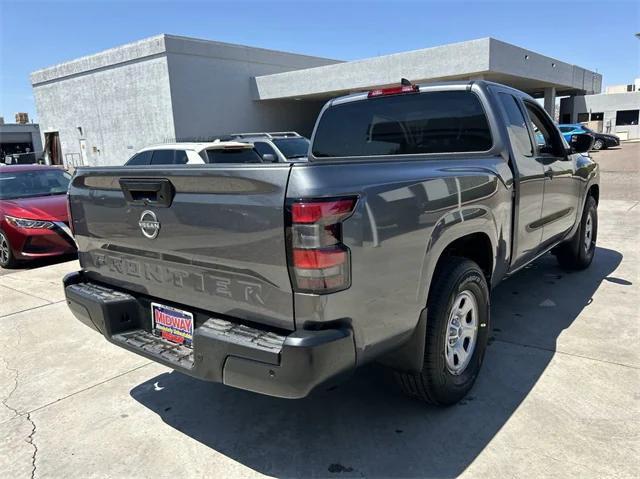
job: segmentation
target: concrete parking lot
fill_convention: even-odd
[[[638,304],[640,289],[640,143],[629,143],[618,149],[594,153],[603,170],[598,248],[593,265],[588,271],[568,273],[557,267],[554,257],[547,255],[495,289],[492,306],[493,330],[483,371],[469,398],[447,410],[429,407],[403,397],[376,365],[361,370],[347,383],[330,391],[319,391],[301,401],[280,400],[195,380],[116,348],[73,318],[64,301],[60,280],[64,273],[79,268],[75,261],[50,264],[37,268],[11,271],[0,277],[0,391],[0,476],[9,478],[50,477],[373,477],[637,477],[640,466],[640,311]]]

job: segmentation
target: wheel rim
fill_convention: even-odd
[[[7,264],[9,260],[10,251],[8,242],[6,238],[3,233],[2,235],[0,232],[0,263],[3,264]]]
[[[447,327],[447,332],[445,338],[445,355],[447,367],[451,373],[458,375],[464,372],[470,361],[476,345],[478,325],[478,309],[477,302],[474,295],[470,291],[466,290],[459,293],[454,300],[449,317]]]
[[[589,211],[586,221],[585,225],[584,242],[584,247],[586,252],[590,251],[593,241],[593,224],[592,215]]]
[[[600,149],[603,145],[603,144],[602,140],[596,140],[595,145],[594,143],[594,148],[596,149]]]

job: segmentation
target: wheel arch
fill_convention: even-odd
[[[496,267],[497,249],[496,244],[490,233],[483,228],[470,231],[466,229],[459,230],[457,234],[447,238],[448,240],[428,251],[425,266],[428,270],[422,274],[428,275],[427,286],[424,296],[425,304],[428,304],[429,296],[432,290],[432,279],[437,275],[438,271],[443,265],[446,258],[453,256],[464,257],[477,263],[484,273],[489,286]],[[428,319],[428,307],[424,307],[420,315],[416,327],[407,341],[399,348],[380,359],[380,363],[398,370],[410,372],[421,372],[423,365],[426,337],[426,327]]]
[[[586,197],[592,196],[595,200],[597,205],[598,204],[599,204],[600,193],[599,184],[595,183],[594,183],[588,189]]]

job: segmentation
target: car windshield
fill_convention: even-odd
[[[309,142],[306,138],[297,137],[293,138],[276,139],[271,140],[287,159],[306,158],[308,154]]]
[[[582,124],[581,129],[584,131],[591,133],[594,132],[591,129],[583,125]]]
[[[41,170],[15,171],[0,172],[0,199],[4,200],[64,194],[66,194],[71,177],[72,176],[62,170],[46,169]]]

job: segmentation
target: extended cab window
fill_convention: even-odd
[[[486,151],[492,147],[492,139],[486,116],[478,97],[470,91],[446,91],[385,96],[331,106],[323,113],[316,131],[312,150],[314,157],[344,157]]]
[[[511,94],[503,93],[499,93],[499,98],[506,112],[507,120],[508,133],[513,146],[516,152],[525,156],[533,156],[533,148],[527,127],[525,118],[515,98]]]

